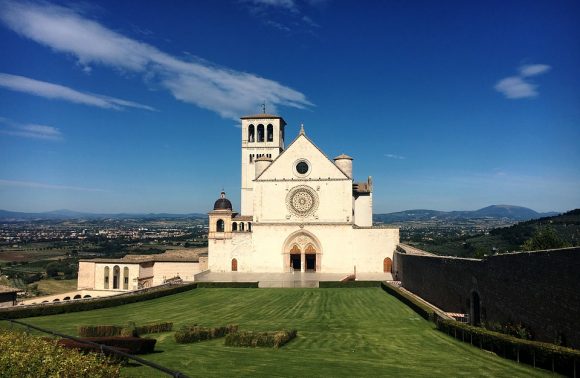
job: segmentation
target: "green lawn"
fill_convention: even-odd
[[[296,376],[354,377],[393,376],[431,377],[436,376],[522,377],[543,376],[544,372],[507,360],[457,341],[438,331],[434,327],[396,299],[378,288],[359,289],[199,289],[154,300],[106,309],[36,318],[24,319],[25,322],[75,335],[77,326],[85,324],[121,324],[131,320],[139,323],[155,321],[173,321],[175,328],[192,323],[214,326],[236,323],[243,329],[268,331],[286,328],[297,328],[298,338],[278,350],[225,347],[223,339],[193,344],[177,345],[171,332],[152,336],[158,338],[157,353],[143,357],[192,376],[245,376],[249,377]],[[123,373],[129,376],[158,376],[152,369],[144,367],[125,367]]]

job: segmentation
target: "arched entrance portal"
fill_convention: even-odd
[[[481,321],[481,309],[480,298],[479,294],[475,291],[474,290],[471,294],[471,307],[470,322],[471,324],[476,326],[480,325]]]
[[[392,260],[388,257],[386,257],[383,262],[384,273],[391,273],[392,271]]]
[[[311,272],[319,272],[321,269],[321,263],[322,251],[320,243],[316,237],[308,231],[300,230],[290,235],[286,240],[284,244],[283,251],[284,266],[286,271]]]
[[[238,263],[236,258],[233,258],[231,262],[231,271],[233,272],[237,272],[238,268]]]

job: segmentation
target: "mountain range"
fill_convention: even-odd
[[[374,214],[374,222],[393,223],[411,221],[434,220],[456,220],[490,218],[501,219],[508,219],[518,221],[522,221],[560,214],[555,212],[540,213],[528,208],[518,206],[504,205],[493,205],[478,210],[470,211],[451,211],[447,212],[443,211],[421,209],[381,214]],[[193,218],[198,219],[207,217],[207,214],[195,213],[181,214],[159,213],[144,213],[140,214],[118,213],[112,213],[106,214],[79,212],[63,209],[46,212],[31,213],[0,210],[0,221],[9,222],[40,220],[92,219],[176,219]]]
[[[392,223],[412,221],[441,220],[445,220],[449,221],[456,220],[479,219],[485,218],[488,219],[507,219],[517,221],[522,221],[557,215],[560,213],[556,212],[550,212],[540,213],[528,208],[518,206],[506,205],[493,205],[473,211],[442,211],[418,209],[382,214],[375,214],[373,218],[374,222]]]

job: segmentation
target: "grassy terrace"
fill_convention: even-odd
[[[77,325],[100,324],[121,324],[131,320],[140,323],[155,321],[173,321],[175,330],[182,325],[196,323],[209,326],[217,326],[236,323],[243,329],[268,331],[286,328],[296,328],[299,336],[281,349],[256,349],[225,347],[223,338],[194,344],[177,345],[173,339],[173,332],[151,335],[159,340],[156,349],[163,352],[143,356],[147,359],[181,371],[191,376],[376,376],[460,376],[515,377],[544,376],[543,372],[499,357],[448,337],[396,299],[378,288],[359,289],[199,289],[150,301],[92,311],[26,319],[23,321],[76,336]],[[154,370],[143,367],[125,367],[122,373],[127,376],[156,376]]]

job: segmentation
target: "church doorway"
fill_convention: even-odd
[[[384,259],[383,263],[384,273],[391,273],[392,271],[392,260],[388,257]]]
[[[316,254],[307,254],[306,253],[305,258],[306,271],[315,272],[316,270]]]
[[[301,254],[290,254],[290,264],[291,268],[295,271],[300,271],[301,269]]]
[[[472,325],[476,326],[480,325],[481,321],[481,309],[480,298],[479,294],[475,291],[473,291],[471,295],[471,312],[470,316],[471,322]]]
[[[232,258],[231,265],[231,270],[232,272],[236,272],[238,269],[238,263],[236,258],[234,258],[233,260]]]

